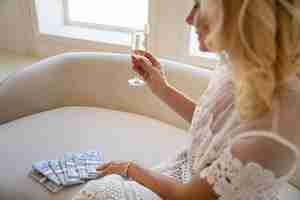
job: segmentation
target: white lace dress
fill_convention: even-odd
[[[278,199],[278,193],[283,184],[287,182],[295,172],[297,159],[299,159],[299,150],[292,142],[300,127],[296,121],[300,115],[300,88],[294,85],[300,86],[300,81],[294,77],[287,85],[287,92],[274,100],[274,108],[272,113],[267,114],[261,118],[251,122],[243,123],[239,120],[239,116],[233,105],[233,86],[230,71],[223,65],[216,70],[204,94],[200,97],[194,113],[192,123],[189,131],[193,139],[189,145],[184,146],[168,159],[151,169],[165,175],[173,177],[180,183],[188,183],[194,175],[206,179],[211,184],[219,200],[271,200]],[[118,175],[108,175],[101,179],[88,182],[74,197],[73,200],[85,200],[89,199],[102,200],[160,200],[161,198],[149,189],[132,180],[126,180]]]

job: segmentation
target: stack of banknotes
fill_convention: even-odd
[[[86,181],[98,178],[102,176],[96,173],[96,167],[105,162],[101,153],[96,151],[86,151],[88,152],[74,153],[68,153],[64,154],[63,159],[49,160],[44,160],[33,163],[31,171],[29,172],[29,176],[42,185],[51,192],[58,192],[67,186],[85,183]]]

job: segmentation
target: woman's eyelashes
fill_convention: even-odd
[[[195,9],[199,8],[199,3],[197,2],[196,1],[193,7],[193,9]]]

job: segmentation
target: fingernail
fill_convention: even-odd
[[[95,172],[99,175],[102,175],[103,173],[103,171],[97,171]]]

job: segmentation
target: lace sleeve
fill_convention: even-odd
[[[237,136],[221,154],[211,165],[200,172],[200,177],[205,178],[212,186],[216,194],[223,200],[236,200],[269,199],[276,199],[277,193],[283,182],[286,182],[296,170],[296,164],[299,154],[298,149],[292,144],[278,135],[268,132],[257,132],[248,132]]]

